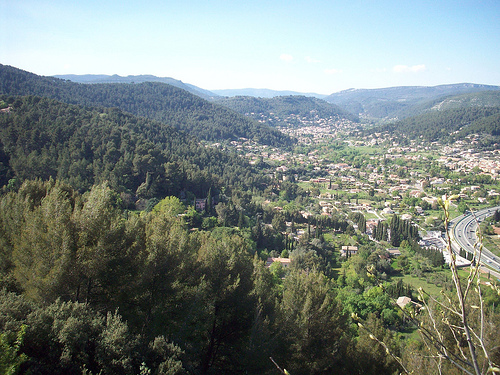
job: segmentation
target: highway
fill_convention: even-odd
[[[468,252],[474,252],[474,245],[477,241],[477,237],[476,233],[478,226],[484,219],[493,215],[496,210],[500,210],[500,206],[496,206],[471,213],[459,216],[450,222],[450,233],[452,237],[452,245],[454,245],[454,251],[458,253],[461,248]],[[481,263],[485,269],[489,270],[491,274],[500,279],[500,261],[499,257],[494,255],[490,251],[483,247],[481,259]]]

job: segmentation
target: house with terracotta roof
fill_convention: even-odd
[[[278,262],[281,263],[286,269],[291,263],[291,259],[287,258],[275,257],[269,257],[266,262],[266,267],[270,267],[274,262]]]
[[[358,251],[358,246],[342,246],[340,253],[340,256],[344,257],[354,255],[356,255]]]
[[[387,251],[389,253],[390,257],[396,257],[401,255],[401,253],[399,249],[397,248],[388,248]]]

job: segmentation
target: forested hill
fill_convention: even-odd
[[[490,91],[485,91],[449,96],[442,97],[413,106],[397,114],[399,118],[403,118],[420,115],[428,112],[449,110],[450,109],[464,109],[470,107],[500,107],[500,91],[488,90]]]
[[[217,99],[217,103],[224,105],[240,113],[253,116],[258,115],[264,115],[269,116],[271,113],[282,118],[292,115],[298,115],[302,117],[313,118],[318,115],[321,118],[328,118],[333,117],[346,118],[355,122],[359,121],[358,116],[350,113],[342,109],[336,105],[317,98],[302,96],[291,95],[289,96],[278,96],[271,98],[258,98],[247,96],[239,96],[228,98]]]
[[[15,178],[21,182],[26,179],[41,178],[45,180],[51,177],[68,182],[76,189],[83,191],[89,189],[92,185],[108,181],[114,189],[144,198],[179,195],[182,189],[198,196],[205,196],[210,188],[231,187],[237,186],[245,190],[260,183],[258,174],[253,172],[252,167],[241,158],[198,145],[197,141],[173,128],[151,120],[131,115],[115,108],[87,109],[46,98],[32,96],[20,97],[0,96],[0,102],[9,103],[10,112],[0,113],[0,185],[5,185],[9,179]]]
[[[185,90],[204,99],[210,100],[219,95],[211,92],[169,77],[159,77],[151,75],[131,75],[127,76],[111,75],[93,75],[95,74],[79,75],[70,74],[68,75],[55,75],[54,77],[59,79],[68,80],[79,83],[86,83],[90,84],[103,83],[132,83],[155,82],[166,83]]]
[[[457,108],[438,111],[433,111],[374,128],[370,132],[386,132],[404,137],[410,139],[423,139],[430,142],[435,141],[439,141],[443,142],[463,139],[466,135],[476,134],[480,136],[481,142],[485,145],[500,142],[500,106],[496,107],[477,107]]]
[[[320,99],[324,99],[326,95],[310,92],[308,93],[286,90],[259,89],[251,88],[247,88],[243,89],[224,89],[212,90],[211,92],[223,97],[249,96],[253,97],[262,98],[273,98],[279,96],[301,96],[314,97]]]
[[[206,101],[181,89],[167,84],[154,82],[146,82],[138,84],[80,84],[51,77],[39,76],[10,66],[0,65],[0,94],[13,95],[34,95],[47,97],[71,104],[76,104],[88,107],[100,106],[105,107],[116,107],[136,115],[156,120],[182,130],[198,138],[206,140],[232,140],[241,137],[252,139],[259,143],[280,146],[285,146],[293,144],[293,140],[280,132],[243,116],[220,105]]]
[[[426,109],[425,106],[432,101],[438,101],[442,98],[470,93],[478,93],[486,91],[500,91],[500,86],[495,86],[466,83],[427,87],[423,86],[394,87],[375,89],[351,89],[332,94],[324,99],[328,102],[333,103],[350,112],[362,115],[369,118],[376,119],[388,119],[408,117],[408,116],[420,114]],[[416,110],[423,105],[420,112]]]

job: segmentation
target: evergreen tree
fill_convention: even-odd
[[[213,211],[213,201],[212,192],[212,188],[210,187],[207,195],[206,202],[205,210],[208,215],[211,215]]]
[[[208,238],[202,239],[202,243],[198,253],[199,271],[198,276],[200,282],[196,288],[194,314],[186,317],[189,325],[195,324],[193,333],[186,333],[194,336],[190,341],[198,359],[199,371],[203,374],[220,371],[241,371],[241,359],[235,353],[235,348],[240,347],[248,336],[250,328],[252,324],[254,300],[252,293],[253,288],[252,277],[253,270],[247,247],[242,238],[235,236],[229,237],[225,236],[219,240]]]
[[[335,295],[327,278],[321,273],[315,270],[311,270],[307,273],[298,270],[289,274],[285,279],[283,295],[280,308],[280,323],[283,339],[282,346],[279,351],[279,363],[291,373],[330,373],[344,364],[347,345],[343,333],[347,326],[347,319],[342,313],[341,307],[335,299]]]

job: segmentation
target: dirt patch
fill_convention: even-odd
[[[500,235],[500,227],[493,226],[494,233],[498,235]]]

